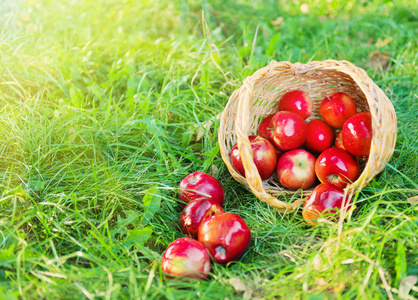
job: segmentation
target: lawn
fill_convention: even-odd
[[[418,273],[418,75],[418,5],[417,1],[357,0],[298,1],[166,0],[155,1],[4,0],[0,4],[0,55],[0,299],[332,299],[418,299],[418,285],[412,286]],[[395,152],[385,169],[356,198],[356,209],[340,231],[338,225],[327,224],[311,227],[306,224],[300,212],[281,214],[256,198],[251,191],[233,179],[221,158],[217,141],[218,118],[230,96],[246,77],[273,60],[305,63],[330,58],[349,61],[364,69],[393,102],[398,118],[398,134]],[[182,208],[177,196],[177,185],[183,177],[196,170],[213,174],[223,185],[226,195],[225,210],[238,213],[248,224],[252,233],[250,248],[241,260],[224,266],[213,264],[209,279],[204,281],[171,280],[162,275],[160,261],[165,248],[174,240],[183,236],[177,221]]]

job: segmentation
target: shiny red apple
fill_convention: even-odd
[[[352,116],[357,113],[356,105],[352,98],[347,94],[342,92],[338,92],[330,95],[324,98],[320,106],[320,113],[325,122],[331,126],[335,128],[342,128],[345,122]]]
[[[270,141],[260,136],[249,136],[250,145],[253,152],[253,161],[257,169],[262,180],[269,179],[274,172],[277,162],[277,155],[276,150]],[[245,176],[245,171],[238,148],[238,145],[236,145],[232,148],[231,155],[231,160],[232,164],[237,171],[243,176]]]
[[[225,264],[231,261],[240,259],[247,250],[251,239],[251,232],[247,224],[241,217],[234,213],[230,212],[223,213],[219,213],[205,219],[199,228],[198,235],[198,239],[208,250],[212,258],[217,262],[221,264]]]
[[[276,172],[279,180],[282,185],[287,188],[292,190],[305,189],[309,188],[314,184],[316,180],[315,167],[315,163],[316,159],[313,155],[305,150],[301,149],[294,149],[283,154],[279,160],[277,164]]]
[[[320,153],[329,148],[330,148],[335,139],[335,133],[333,128],[320,119],[314,119],[308,123],[308,132],[307,139],[304,145],[307,150],[316,153]]]
[[[322,183],[331,183],[339,187],[345,187],[349,183],[354,182],[358,178],[359,172],[359,165],[356,159],[350,154],[346,151],[333,147],[322,152],[318,157],[316,161],[315,167],[315,171],[318,178]]]
[[[335,147],[343,150],[347,150],[344,148],[342,135],[343,131],[340,131],[337,135],[335,141]]]
[[[271,121],[270,129],[269,134],[269,140],[272,142],[273,146],[282,151],[292,150],[300,147],[304,144],[307,138],[308,131],[307,130],[307,125],[303,118],[297,114],[293,112],[289,111],[280,111],[274,115]]]
[[[217,213],[224,212],[221,206],[217,202],[207,199],[202,200],[194,200],[188,203],[180,215],[179,224],[183,233],[188,236],[192,238],[197,238],[198,233],[198,229],[201,223],[204,219]]]
[[[305,92],[300,90],[295,90],[287,92],[283,95],[279,101],[278,107],[280,111],[291,111],[296,113],[304,119],[308,118],[312,112],[313,108],[313,104],[312,100],[309,95]]]
[[[260,123],[258,127],[258,135],[263,137],[267,139],[268,139],[268,133],[270,125],[271,120],[272,118],[275,114],[274,113],[269,115],[264,118],[263,119]]]
[[[302,211],[302,215],[306,222],[312,226],[316,226],[317,219],[324,217],[333,220],[338,220],[339,215],[339,211],[343,208],[348,209],[351,204],[351,202],[345,197],[343,189],[334,185],[330,183],[323,183],[317,186],[316,186],[308,200],[305,204]]]
[[[200,172],[195,172],[188,175],[180,182],[179,187],[178,197],[186,203],[187,203],[193,200],[211,199],[218,203],[218,204],[222,206],[225,198],[224,191],[219,181],[212,176],[208,174]]]
[[[344,148],[350,153],[355,156],[360,157],[368,157],[370,153],[371,144],[372,140],[372,118],[370,112],[363,112],[354,115],[346,121],[343,127],[343,131],[342,135]]]
[[[190,238],[179,238],[170,244],[163,255],[161,263],[161,267],[163,272],[169,275],[177,277],[183,277],[199,279],[205,279],[208,275],[210,271],[210,256],[204,245],[198,241]]]

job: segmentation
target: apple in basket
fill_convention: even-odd
[[[187,236],[194,238],[197,238],[199,226],[204,219],[217,213],[224,212],[221,206],[216,202],[212,200],[208,199],[202,200],[194,200],[188,203],[180,215],[179,224],[183,233]]]
[[[288,92],[283,95],[279,101],[278,108],[279,111],[290,111],[294,112],[299,115],[304,119],[308,118],[312,112],[313,108],[313,104],[312,100],[309,95],[305,92],[300,90],[294,90]]]
[[[331,126],[338,129],[343,127],[344,123],[352,116],[357,113],[356,105],[352,98],[348,94],[341,92],[337,92],[325,97],[321,103],[320,108],[320,113],[325,122]]]
[[[327,124],[321,119],[313,119],[308,124],[308,132],[307,139],[304,145],[307,150],[316,153],[320,153],[327,149],[331,147],[335,139],[335,134],[334,129]]]
[[[340,215],[340,210],[344,207],[346,211],[351,205],[351,202],[346,199],[343,188],[334,185],[330,183],[323,183],[317,186],[316,186],[308,200],[304,205],[302,212],[302,216],[309,225],[315,226],[318,219],[323,217],[329,219],[336,221]],[[343,211],[343,212],[345,216],[345,212]]]
[[[322,152],[318,157],[315,164],[315,171],[318,178],[322,183],[331,183],[339,187],[344,187],[348,184],[355,181],[358,177],[359,173],[359,165],[356,159],[350,154],[346,151],[335,147],[332,147]]]
[[[271,177],[275,170],[277,162],[277,154],[275,149],[271,142],[264,138],[260,136],[249,136],[250,145],[253,152],[253,161],[257,169],[262,180],[265,180]],[[245,171],[241,157],[238,149],[238,145],[236,145],[232,148],[231,155],[231,160],[232,164],[237,171],[243,176],[245,176]]]
[[[290,111],[280,111],[274,115],[271,121],[269,135],[269,140],[272,142],[273,146],[282,151],[292,150],[300,147],[304,144],[307,138],[308,131],[306,122],[302,117],[295,113]]]
[[[355,156],[360,157],[368,157],[370,153],[371,144],[372,138],[372,118],[370,112],[363,112],[354,115],[347,120],[344,125],[342,133],[343,141],[344,148],[350,153]]]
[[[268,132],[270,127],[270,123],[272,118],[275,114],[275,113],[269,115],[264,118],[263,118],[258,127],[258,135],[267,139],[268,139]]]
[[[343,150],[347,150],[344,148],[342,135],[343,131],[340,131],[337,135],[335,141],[335,147]]]
[[[313,155],[305,150],[301,149],[294,149],[283,154],[279,160],[277,166],[276,172],[279,180],[282,185],[287,188],[292,190],[305,189],[309,188],[314,184],[316,180],[315,169],[315,163],[316,159]]]
[[[210,271],[210,256],[204,245],[198,241],[190,238],[179,238],[169,245],[163,255],[161,263],[161,267],[163,272],[169,275],[177,277],[183,277],[199,279],[205,279],[208,275]]]
[[[217,263],[224,264],[228,263],[228,262],[240,259],[247,250],[251,239],[251,232],[247,224],[241,217],[234,213],[230,212],[223,213],[219,213],[205,219],[199,228],[198,235],[198,239],[208,250],[211,256]]]
[[[205,173],[199,172],[195,172],[187,175],[179,184],[178,198],[187,203],[193,200],[211,199],[218,203],[218,204],[222,206],[225,198],[224,191],[221,185],[217,179],[210,175]]]

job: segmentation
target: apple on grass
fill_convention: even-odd
[[[287,188],[292,190],[305,189],[309,188],[314,184],[316,180],[315,167],[315,163],[316,159],[313,155],[305,150],[301,149],[297,149],[286,152],[282,155],[277,164],[276,172],[279,180],[282,185]]]
[[[217,263],[224,264],[228,263],[228,262],[240,259],[247,250],[251,239],[251,232],[247,224],[241,217],[234,213],[230,212],[226,212],[222,213],[219,213],[207,218],[202,222],[198,232],[198,239],[208,250],[211,256]]]
[[[343,188],[348,184],[355,181],[358,177],[359,173],[359,165],[356,159],[350,154],[346,151],[335,147],[332,147],[322,152],[318,157],[315,164],[315,171],[318,178],[322,183],[331,183],[339,187]]]
[[[195,172],[186,176],[179,184],[178,198],[187,203],[193,200],[211,199],[218,203],[218,204],[222,206],[224,202],[225,198],[224,191],[221,185],[217,179],[210,175],[205,173],[199,172]]]
[[[263,119],[260,123],[257,131],[259,136],[263,137],[267,139],[268,139],[268,132],[270,127],[270,123],[272,118],[275,114],[275,113],[269,115],[264,118]]]
[[[321,103],[320,108],[320,113],[325,122],[331,126],[338,129],[343,127],[344,123],[352,116],[357,113],[356,105],[352,98],[348,94],[341,92],[337,92],[325,97]]]
[[[347,200],[343,188],[334,185],[330,183],[323,183],[317,186],[316,186],[308,200],[304,205],[302,212],[302,216],[308,224],[312,226],[316,226],[317,220],[323,217],[329,219],[336,221],[340,215],[340,211],[343,209],[345,210],[341,212],[345,215],[346,211],[351,205],[351,201]]]
[[[350,153],[355,156],[360,157],[368,157],[370,153],[371,144],[372,140],[372,118],[370,112],[363,112],[354,115],[348,119],[345,123],[343,127],[342,135],[344,148]]]
[[[182,212],[179,221],[180,226],[183,233],[187,236],[193,238],[197,238],[199,226],[204,219],[217,213],[224,212],[221,206],[216,202],[212,200],[208,199],[202,200],[194,200],[188,203]]]
[[[262,180],[265,180],[271,177],[275,170],[277,162],[277,155],[276,150],[272,144],[266,139],[260,136],[249,136],[249,139],[253,153],[253,161],[257,169]],[[237,171],[243,176],[245,176],[245,171],[238,148],[238,145],[236,145],[232,148],[231,155],[231,160],[232,164]]]
[[[275,148],[279,150],[284,151],[295,149],[301,147],[305,142],[307,138],[308,131],[307,125],[303,118],[297,114],[293,112],[289,111],[280,111],[274,115],[271,121],[269,135],[269,139]]]
[[[306,141],[304,145],[307,150],[316,153],[320,153],[329,148],[330,148],[335,139],[335,134],[334,129],[327,124],[321,119],[314,119],[307,124],[308,128],[308,133]]]
[[[313,109],[313,104],[312,100],[309,95],[305,92],[300,90],[295,90],[287,92],[283,95],[279,101],[278,107],[280,111],[291,111],[299,115],[304,119],[308,118],[311,114]]]
[[[173,276],[200,279],[205,279],[208,275],[210,271],[210,256],[204,245],[198,241],[190,238],[179,238],[170,244],[164,253],[162,258],[161,265],[162,271],[167,274]]]

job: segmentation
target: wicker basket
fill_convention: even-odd
[[[317,61],[306,64],[283,62],[273,62],[246,78],[242,86],[232,94],[222,114],[218,137],[222,157],[232,176],[238,181],[249,187],[258,198],[281,212],[290,212],[298,208],[302,199],[310,194],[312,189],[301,191],[292,191],[282,188],[274,174],[270,179],[262,181],[252,159],[253,155],[248,136],[257,133],[258,125],[265,116],[277,111],[278,101],[283,94],[291,90],[300,89],[306,91],[311,96],[314,105],[313,112],[308,119],[320,118],[319,108],[323,98],[328,95],[335,92],[345,92],[352,97],[360,111],[369,111],[372,116],[373,138],[369,158],[362,163],[360,177],[353,183],[347,186],[345,191],[351,197],[356,189],[363,187],[382,171],[393,153],[396,140],[397,121],[393,105],[384,93],[369,77],[364,70],[346,61],[327,60],[322,62]],[[231,163],[230,154],[232,147],[237,143],[245,170],[245,177],[241,176],[234,168]],[[277,196],[285,194],[296,194],[296,201],[289,203],[279,200]]]

